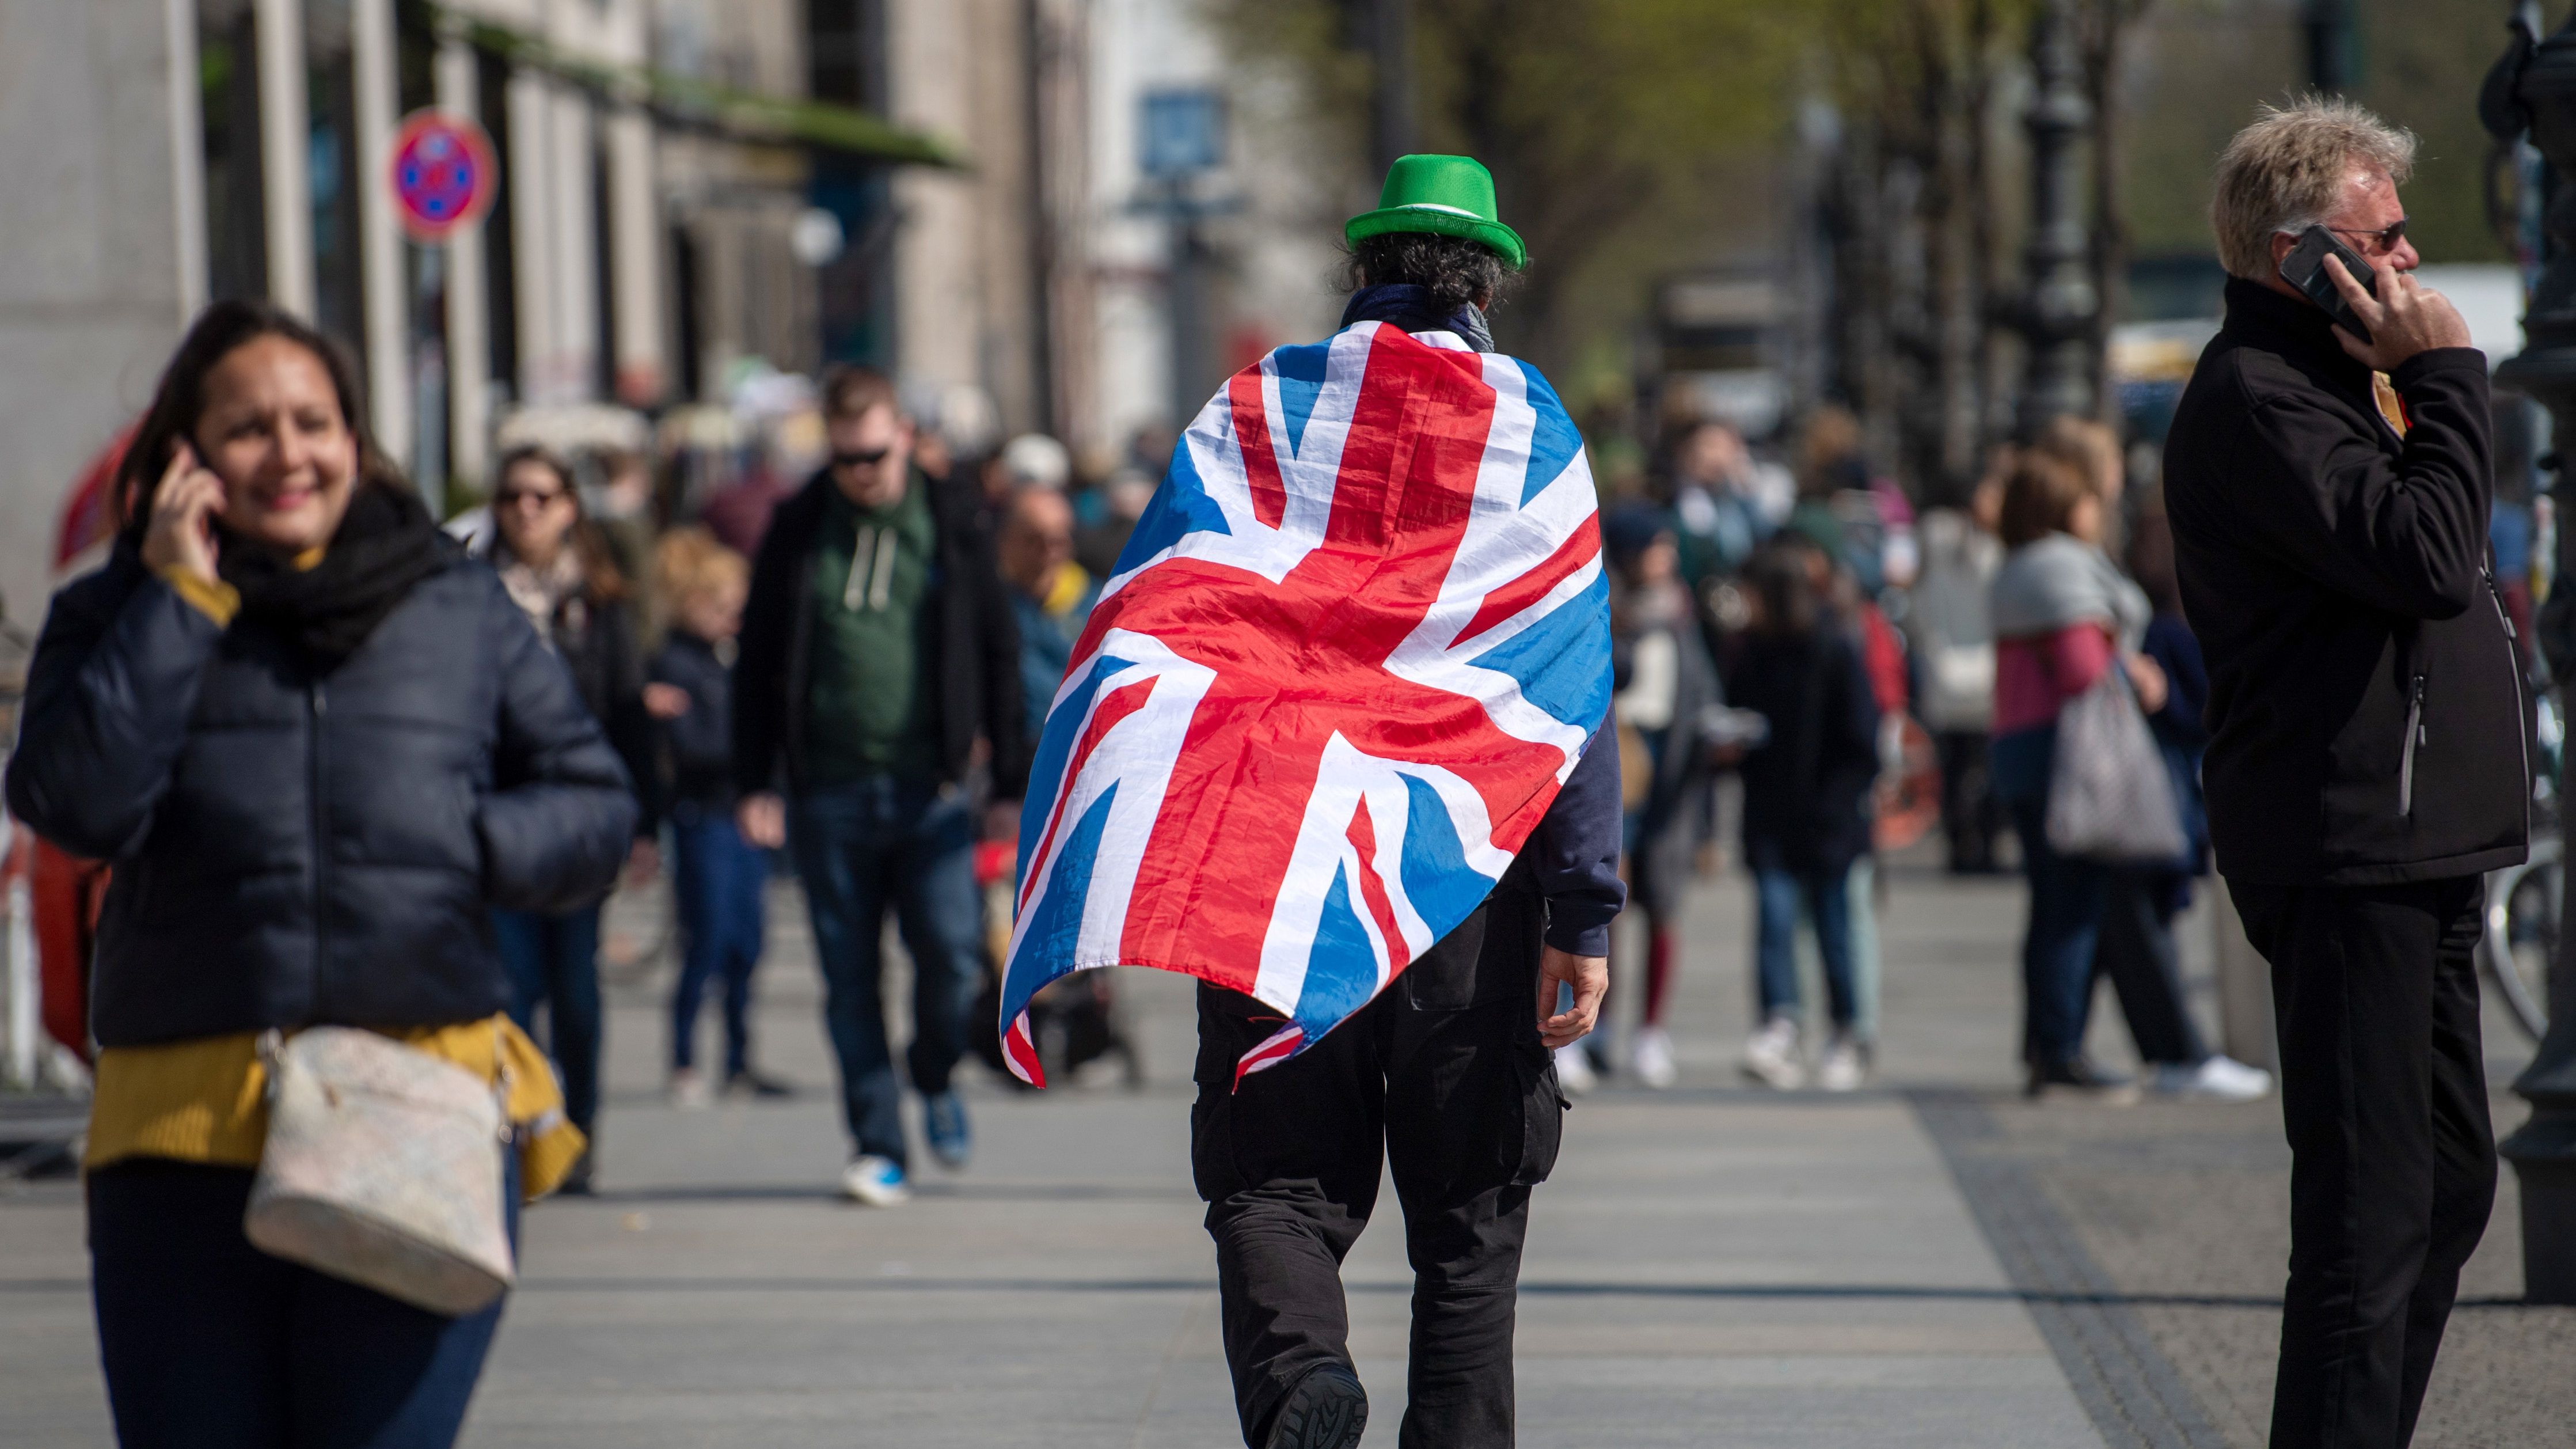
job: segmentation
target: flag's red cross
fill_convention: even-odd
[[[1440,767],[1468,782],[1483,798],[1496,848],[1514,852],[1542,814],[1562,753],[1497,729],[1478,700],[1399,677],[1385,663],[1434,606],[1466,529],[1495,401],[1474,354],[1439,351],[1385,327],[1376,335],[1342,457],[1323,540],[1277,584],[1247,569],[1188,557],[1155,564],[1157,588],[1117,592],[1093,613],[1073,657],[1087,661],[1111,628],[1145,634],[1216,674],[1189,727],[1139,870],[1119,954],[1123,962],[1173,968],[1239,987],[1250,985],[1328,740],[1336,733],[1365,755]],[[1229,400],[1256,516],[1274,528],[1285,513],[1286,490],[1273,452],[1259,373],[1255,368],[1232,379]],[[1450,647],[1462,646],[1543,597],[1599,551],[1597,521],[1588,519],[1553,557],[1492,593]],[[1103,694],[1066,767],[1071,782],[1109,729],[1145,704],[1152,679]],[[1400,968],[1410,954],[1376,874],[1359,872],[1357,905],[1369,913]],[[1374,860],[1377,828],[1363,799],[1346,830],[1362,861]],[[1032,861],[1044,861],[1065,824],[1069,788],[1059,795]]]

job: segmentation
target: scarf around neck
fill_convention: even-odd
[[[283,636],[324,673],[345,662],[418,584],[447,567],[452,549],[418,498],[407,490],[363,481],[353,487],[345,514],[319,562],[306,569],[265,550],[239,544],[221,550],[218,572],[241,595],[241,616]]]
[[[2109,625],[2125,649],[2136,650],[2153,611],[2142,590],[2119,571],[2099,548],[2063,533],[2053,533],[2007,554],[1991,585],[1992,626],[1997,637],[2014,638],[2052,632],[2086,621]]]
[[[1362,288],[1351,296],[1339,325],[1343,329],[1364,321],[1383,321],[1410,333],[1445,331],[1454,333],[1479,353],[1494,351],[1493,341],[1482,311],[1469,302],[1454,312],[1443,312],[1429,289],[1418,285],[1397,283]]]

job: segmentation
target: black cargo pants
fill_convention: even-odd
[[[1546,1178],[1558,1152],[1565,1102],[1534,1021],[1544,904],[1515,870],[1479,910],[1413,964],[1380,996],[1299,1057],[1232,1085],[1237,1059],[1284,1024],[1276,1013],[1241,993],[1200,985],[1199,1097],[1192,1113],[1192,1167],[1217,1251],[1224,1340],[1246,1443],[1259,1446],[1281,1401],[1304,1374],[1327,1362],[1349,1363],[1347,1311],[1338,1269],[1370,1218],[1385,1164],[1390,1164],[1404,1214],[1408,1256],[1415,1273],[1407,1410],[1398,1442],[1407,1449],[1482,1449],[1513,1444],[1516,1287],[1532,1185]]]

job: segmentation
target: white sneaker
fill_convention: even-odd
[[[2244,1102],[2262,1099],[2273,1090],[2272,1073],[2236,1061],[2224,1055],[2213,1055],[2194,1067],[2162,1066],[2155,1071],[2152,1083],[2159,1094],[2186,1099],[2226,1102]]]
[[[1866,1076],[1866,1063],[1862,1048],[1847,1035],[1837,1034],[1827,1049],[1817,1072],[1818,1085],[1826,1092],[1851,1092],[1862,1086]]]
[[[865,1153],[853,1159],[842,1175],[841,1189],[844,1196],[863,1205],[873,1207],[892,1207],[908,1202],[910,1195],[903,1169],[886,1157]]]
[[[714,1099],[714,1085],[694,1069],[682,1068],[673,1071],[667,1085],[667,1099],[672,1107],[683,1110],[702,1110],[711,1106]]]
[[[1799,1031],[1794,1019],[1781,1015],[1770,1020],[1749,1039],[1741,1069],[1747,1077],[1783,1091],[1795,1090],[1805,1085],[1805,1070],[1798,1057]]]
[[[1582,1046],[1578,1043],[1556,1049],[1554,1055],[1560,1084],[1568,1095],[1583,1095],[1593,1090],[1599,1081]]]
[[[1670,1036],[1661,1027],[1640,1027],[1633,1041],[1631,1052],[1632,1067],[1641,1083],[1650,1089],[1663,1090],[1673,1086],[1678,1076]]]

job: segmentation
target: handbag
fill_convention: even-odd
[[[285,1038],[268,1032],[261,1049],[269,1071],[270,1129],[245,1214],[245,1233],[260,1250],[439,1314],[461,1316],[487,1306],[514,1283],[515,1265],[504,1209],[507,1073],[497,1087],[454,1065],[372,1031],[320,1025]]]
[[[2133,694],[2125,672],[2115,663],[2101,678],[2065,706],[2059,715],[2046,808],[2046,829],[2049,846],[2062,856],[2125,863],[2178,862],[2187,848],[2169,769]]]

